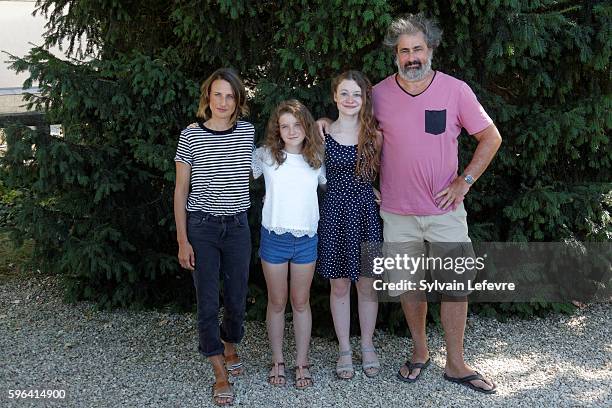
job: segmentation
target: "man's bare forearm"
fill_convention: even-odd
[[[489,165],[501,145],[502,139],[495,125],[492,124],[491,126],[473,136],[478,140],[478,145],[469,164],[464,171],[464,175],[471,175],[474,179],[478,179],[482,175]]]

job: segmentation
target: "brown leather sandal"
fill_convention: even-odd
[[[214,383],[212,388],[213,394],[213,402],[218,406],[229,406],[233,405],[235,395],[234,394],[233,389],[230,383],[225,379],[224,380],[218,381]],[[225,402],[221,402],[221,399],[225,399]]]
[[[304,369],[310,369],[310,365],[303,365],[301,366],[297,366],[293,369],[295,369],[295,388],[299,390],[302,390],[313,386],[314,384],[312,377],[309,374],[308,376],[304,375],[303,370]],[[305,380],[306,380],[306,385],[299,386],[297,382]]]
[[[283,368],[283,372],[284,372],[285,366],[284,362],[275,362],[277,363],[273,363],[271,367],[271,371],[275,369],[276,369],[276,374],[272,374],[268,376],[268,383],[274,386],[285,386],[286,384],[286,377],[284,374],[280,374],[280,366],[284,367]],[[274,380],[278,379],[282,379],[282,382],[272,382],[273,378]]]
[[[243,374],[244,370],[243,364],[240,360],[239,356],[235,353],[225,356],[225,363],[227,371],[233,376],[239,376]]]

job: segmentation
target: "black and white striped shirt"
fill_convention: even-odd
[[[232,128],[222,131],[216,131],[206,128],[201,122],[199,127],[185,129],[181,132],[177,149],[175,160],[191,166],[191,187],[186,207],[186,211],[202,211],[215,215],[232,215],[246,210],[250,207],[249,186],[249,178],[255,131],[251,123],[239,120]]]

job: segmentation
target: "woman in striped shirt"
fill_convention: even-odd
[[[248,113],[245,88],[237,74],[229,69],[218,69],[201,85],[201,96],[197,115],[200,120],[197,126],[184,129],[181,133],[175,158],[176,166],[176,184],[174,196],[174,210],[179,248],[178,258],[182,267],[192,271],[196,291],[199,340],[199,350],[212,363],[216,379],[213,388],[214,402],[218,405],[232,405],[234,396],[226,370],[233,375],[242,375],[243,368],[237,355],[235,346],[244,336],[244,320],[251,249],[250,231],[246,211],[250,207],[249,182],[254,135],[254,126],[237,118]],[[219,307],[220,272],[223,278],[224,317],[220,326],[218,321]]]

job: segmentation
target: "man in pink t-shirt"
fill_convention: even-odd
[[[393,49],[398,71],[376,85],[373,90],[374,111],[384,137],[382,150],[380,176],[381,194],[381,212],[385,243],[415,243],[425,248],[423,242],[436,243],[469,243],[465,246],[458,244],[461,251],[471,250],[463,199],[474,183],[484,172],[501,144],[499,132],[467,84],[453,77],[431,69],[433,52],[441,40],[441,30],[430,20],[421,15],[411,15],[392,21],[384,43]],[[494,393],[497,386],[464,363],[463,342],[467,312],[467,291],[442,292],[441,317],[448,354],[443,378],[485,393]],[[430,362],[425,329],[427,302],[410,291],[401,294],[402,307],[412,335],[414,346],[411,358],[403,365],[397,375],[401,381],[415,382]],[[463,128],[479,142],[470,164],[458,175],[458,138]],[[433,281],[449,279],[430,270]],[[465,273],[461,277],[470,279],[476,276]],[[419,256],[421,251],[418,246],[414,256]]]

